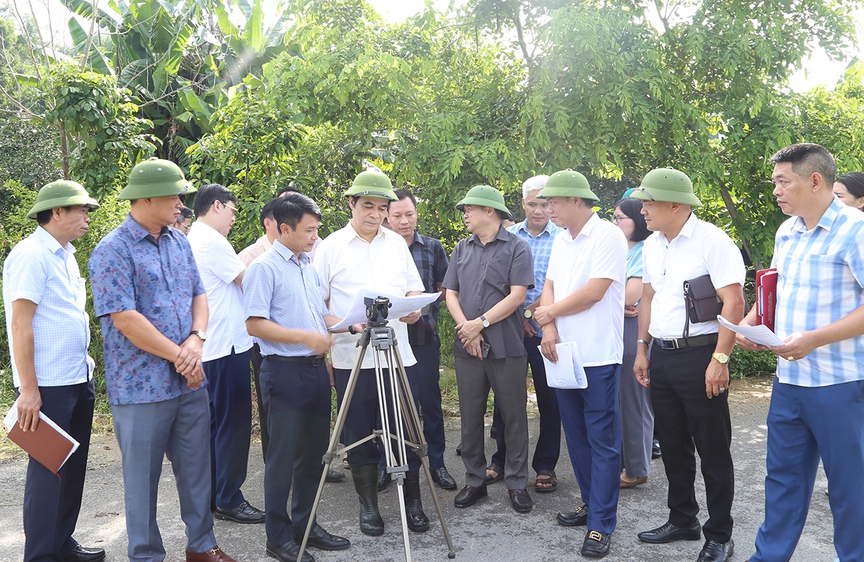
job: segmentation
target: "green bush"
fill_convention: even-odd
[[[776,369],[777,361],[777,355],[768,350],[752,352],[744,350],[736,346],[733,351],[730,357],[730,375],[734,378],[757,377],[766,377],[773,376]]]

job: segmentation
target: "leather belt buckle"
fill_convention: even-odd
[[[315,367],[319,366],[323,364],[325,360],[325,356],[315,356],[317,357],[312,357],[311,365]]]
[[[659,339],[661,349],[668,350],[674,350],[680,348],[678,339]]]

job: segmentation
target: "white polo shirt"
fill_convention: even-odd
[[[553,243],[546,277],[553,282],[554,303],[561,301],[583,286],[591,279],[611,279],[612,283],[601,300],[585,311],[555,319],[560,342],[576,342],[584,366],[593,367],[622,363],[623,354],[624,288],[628,247],[626,237],[620,229],[594,214],[574,238],[570,230],[566,229],[558,234]]]
[[[333,233],[323,240],[317,248],[313,263],[321,283],[322,297],[329,302],[330,313],[342,319],[350,308],[358,291],[365,289],[403,296],[412,291],[424,292],[424,286],[407,244],[399,234],[382,227],[371,243],[360,237],[349,222],[347,226]],[[360,336],[346,333],[332,334],[331,360],[335,369],[352,369],[357,351],[356,343]],[[407,325],[395,318],[388,318],[390,327],[394,329],[404,366],[414,365],[416,361],[409,343]],[[361,369],[374,369],[373,355],[370,348],[366,353]]]
[[[197,221],[192,224],[188,237],[207,296],[209,311],[209,319],[206,332],[208,337],[203,346],[202,361],[209,361],[230,355],[232,346],[237,354],[251,349],[253,341],[246,331],[242,289],[233,280],[246,269],[225,236],[201,221]]]
[[[643,248],[643,283],[650,284],[655,292],[652,302],[649,332],[653,338],[682,338],[687,314],[683,286],[684,281],[708,274],[716,290],[737,283],[743,286],[745,279],[745,268],[740,251],[728,235],[714,225],[700,220],[692,213],[677,236],[670,242],[662,232],[655,232],[645,240]],[[689,336],[717,333],[719,329],[718,322],[690,323]]]

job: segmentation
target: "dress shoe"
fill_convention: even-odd
[[[329,551],[342,550],[350,548],[350,542],[348,539],[334,535],[323,529],[317,522],[311,531],[307,542],[307,546]],[[302,543],[303,535],[295,535],[295,541],[298,546]]]
[[[345,474],[336,470],[328,469],[325,477],[325,481],[329,483],[343,482],[346,478]]]
[[[478,487],[475,487],[466,485],[455,497],[454,502],[455,507],[460,508],[470,507],[476,503],[481,498],[487,496],[487,489],[485,483]]]
[[[234,558],[226,554],[217,546],[216,546],[204,552],[196,552],[186,551],[186,562],[237,562]],[[307,562],[312,562],[311,560]]]
[[[517,489],[508,491],[513,509],[520,513],[527,513],[531,511],[533,504],[532,498],[531,498],[526,489]]]
[[[704,545],[696,562],[725,562],[734,554],[734,542],[731,538],[727,543],[723,544],[713,540],[707,540]]]
[[[556,517],[559,524],[563,526],[584,526],[587,524],[588,512],[588,506],[584,504],[574,512],[558,513]]]
[[[231,521],[244,524],[257,524],[264,523],[265,517],[264,511],[258,509],[251,505],[248,501],[244,501],[238,506],[232,509],[216,508],[214,516],[218,519]]]
[[[611,534],[606,534],[596,531],[589,531],[585,537],[581,551],[582,556],[593,558],[601,558],[606,556],[609,551],[611,538]]]
[[[100,548],[86,548],[76,543],[74,548],[68,553],[63,556],[63,562],[98,562],[104,560],[106,556],[105,550]]]
[[[439,485],[442,489],[449,490],[454,490],[457,488],[457,484],[454,478],[449,473],[446,467],[442,466],[441,468],[431,468],[430,470],[433,482]]]
[[[653,439],[652,443],[652,447],[651,458],[654,459],[660,458],[662,455],[661,446],[660,448],[659,440]]]
[[[620,478],[620,488],[625,489],[632,488],[642,484],[648,481],[648,477],[646,476],[639,477],[633,478],[627,476],[626,471],[622,471]]]
[[[298,562],[298,557],[300,546],[296,543],[291,541],[279,546],[275,546],[268,542],[266,544],[266,554],[271,557],[275,558],[281,562]],[[307,552],[304,552],[302,557],[301,562],[314,562],[314,557]]]
[[[668,522],[658,528],[648,531],[638,533],[638,538],[644,542],[658,544],[662,544],[682,540],[689,540],[693,541],[701,539],[701,528],[698,521],[697,521],[686,527],[680,527]]]
[[[462,446],[460,442],[460,445],[457,446],[455,450],[455,453],[457,456],[461,456],[462,454]]]
[[[385,490],[388,486],[392,479],[390,474],[388,474],[386,470],[379,469],[377,473],[377,489],[379,492]]]

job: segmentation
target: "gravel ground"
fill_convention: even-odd
[[[469,509],[454,509],[454,493],[435,488],[459,561],[560,561],[582,558],[579,552],[586,530],[557,526],[554,514],[581,506],[577,484],[563,443],[558,469],[559,487],[555,493],[539,494],[528,488],[536,504],[529,515],[512,511],[503,481],[489,487],[489,497]],[[737,485],[733,511],[736,548],[733,560],[743,562],[752,552],[755,535],[763,517],[764,496],[766,417],[770,395],[770,381],[733,381],[730,398],[733,428],[733,451]],[[108,561],[125,561],[126,544],[120,452],[112,436],[97,436],[91,448],[84,501],[75,536],[83,545],[105,547]],[[328,530],[351,539],[352,547],[344,552],[311,551],[318,561],[406,561],[399,515],[397,491],[393,485],[379,497],[386,528],[382,537],[369,537],[360,533],[357,522],[358,502],[351,483],[326,484],[319,509],[319,522]],[[666,482],[661,459],[653,462],[654,473],[646,484],[621,492],[617,526],[607,561],[695,561],[702,542],[682,542],[665,545],[640,544],[635,534],[666,522]],[[21,519],[26,460],[18,454],[0,461],[0,561],[21,560],[24,541]],[[832,543],[833,523],[826,495],[822,494],[828,482],[820,469],[813,496],[810,515],[793,561],[832,561],[835,555]],[[157,517],[170,562],[184,560],[185,537],[170,465],[165,461]],[[263,525],[243,525],[216,520],[215,531],[220,547],[242,562],[273,560],[264,554],[265,535]],[[427,534],[409,534],[412,560],[447,560],[448,551],[427,484],[423,481],[424,507],[433,525]],[[263,508],[263,464],[258,443],[253,443],[244,493],[252,504]],[[448,419],[446,464],[461,486],[464,481],[464,468],[454,451],[459,439],[459,419]],[[706,517],[704,491],[700,475],[697,482],[697,496],[702,507],[701,522]],[[528,420],[533,445],[538,429],[537,418]],[[487,457],[494,452],[494,441],[486,440]]]

